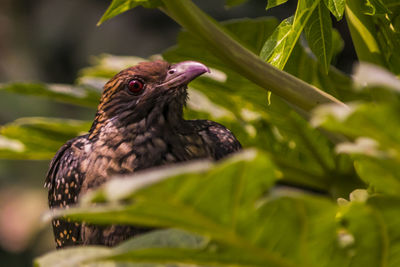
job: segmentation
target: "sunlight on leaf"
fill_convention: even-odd
[[[22,143],[18,140],[14,139],[10,139],[3,136],[0,136],[0,151],[3,150],[9,150],[20,153],[21,151],[22,153],[25,149],[25,147],[23,143]]]
[[[167,230],[159,230],[146,234],[138,236],[127,241],[118,246],[111,248],[90,246],[82,247],[68,248],[61,250],[54,251],[40,257],[35,260],[35,266],[40,267],[46,267],[57,266],[61,267],[78,266],[110,266],[115,266],[106,258],[121,258],[129,252],[141,251],[146,249],[173,248],[179,249],[180,248],[193,249],[191,250],[204,248],[208,241],[208,239],[176,229],[169,229]],[[146,267],[156,266],[158,265],[146,264],[141,267],[147,266]],[[154,257],[153,261],[157,261]],[[133,265],[138,267],[141,265]]]
[[[64,142],[88,131],[90,126],[90,122],[74,120],[34,117],[29,118],[21,118],[11,123],[4,125],[0,128],[0,158],[25,159],[51,159],[57,150],[62,146]]]
[[[342,19],[345,8],[345,0],[324,0],[324,2],[326,6],[329,10],[336,18],[338,21]]]
[[[328,73],[330,64],[332,57],[333,53],[332,36],[332,24],[328,9],[320,2],[317,7],[312,14],[305,27],[305,35],[309,45],[311,49],[316,56],[318,60],[322,66],[325,73]]]
[[[160,0],[113,0],[112,2],[97,24],[98,26],[100,25],[107,20],[112,18],[120,14],[125,12],[138,6],[143,6],[147,8],[154,8],[162,5],[162,1]]]
[[[0,84],[0,90],[3,90],[7,92],[21,94],[26,95],[30,95],[43,97],[62,102],[90,107],[96,107],[98,104],[98,100],[100,96],[101,91],[97,89],[89,87],[83,86],[78,86],[63,84],[53,84],[31,83],[14,82],[10,83],[6,83]]]
[[[359,85],[364,87],[373,86],[383,86],[396,91],[400,93],[400,80],[394,74],[383,68],[372,64],[364,63],[360,63],[355,66],[354,74],[353,78]]]
[[[320,1],[299,0],[296,12],[294,17],[290,17],[281,22],[281,24],[277,27],[272,35],[268,38],[263,47],[260,53],[260,57],[265,61],[280,69],[283,69],[290,56],[292,51],[295,46],[298,39],[304,27]]]

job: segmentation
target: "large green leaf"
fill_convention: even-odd
[[[260,57],[265,61],[280,69],[283,69],[304,27],[320,1],[303,0],[299,0],[295,15],[281,22],[272,35],[268,38],[263,47],[260,53]]]
[[[90,122],[74,120],[60,119],[34,117],[32,118],[21,118],[11,123],[5,125],[0,128],[0,158],[15,159],[51,159],[59,148],[68,140],[86,132],[90,127]]]
[[[328,10],[322,2],[320,2],[312,14],[305,27],[305,35],[309,45],[311,49],[316,56],[318,60],[322,66],[325,73],[328,73],[329,68],[333,53],[332,36],[332,22]]]
[[[138,6],[143,6],[147,8],[154,8],[162,5],[162,1],[160,0],[113,0],[108,8],[101,18],[98,23],[98,25],[100,25],[107,20],[116,16],[122,13],[134,8]]]
[[[73,220],[83,220],[87,222],[104,224],[111,223],[165,227],[177,227],[203,235],[208,239],[190,237],[191,243],[180,246],[175,242],[167,242],[168,246],[159,238],[155,238],[153,242],[135,245],[135,238],[110,252],[102,252],[95,258],[88,256],[91,261],[113,260],[115,262],[177,264],[189,264],[197,266],[343,266],[378,265],[382,262],[393,267],[399,260],[397,252],[399,248],[398,242],[400,219],[389,219],[399,213],[399,199],[376,196],[369,199],[366,192],[355,192],[350,195],[350,202],[342,200],[340,206],[323,197],[307,195],[296,190],[271,187],[276,178],[274,167],[265,155],[251,151],[246,151],[216,164],[201,162],[144,172],[135,176],[112,180],[100,189],[86,197],[80,207],[56,212],[57,216],[62,214]],[[54,261],[62,253],[57,252],[44,257]],[[92,201],[98,202],[95,207],[89,208]],[[171,237],[167,233],[166,240]]]
[[[163,227],[177,227],[202,234],[218,242],[214,245],[221,248],[210,254],[206,251],[193,254],[186,250],[184,252],[191,256],[191,262],[210,263],[210,259],[218,265],[233,263],[245,266],[260,266],[267,264],[271,266],[295,266],[287,259],[283,259],[283,255],[295,261],[303,261],[300,248],[308,240],[302,240],[302,235],[307,233],[302,231],[298,224],[310,224],[311,233],[327,226],[314,224],[312,218],[325,213],[334,219],[334,206],[326,200],[318,204],[310,203],[296,204],[296,200],[284,199],[282,201],[261,199],[264,193],[272,186],[276,179],[276,170],[265,155],[251,151],[244,151],[213,166],[199,163],[192,163],[171,169],[151,171],[129,178],[115,179],[100,190],[92,194],[89,199],[104,202],[111,201],[109,205],[105,204],[90,208],[85,207],[69,210],[67,216],[73,220],[77,219],[95,223],[142,224]],[[309,205],[319,211],[310,211],[310,222],[305,207]],[[184,263],[187,259],[181,255],[171,260]],[[293,243],[288,231],[303,241]],[[278,224],[284,235],[276,235]],[[138,254],[131,253],[130,259],[134,261]],[[161,252],[154,249],[149,255]],[[171,258],[162,253],[158,257]],[[244,252],[233,257],[238,250]],[[305,222],[301,220],[302,216],[306,216]],[[336,236],[333,228],[332,237]],[[129,254],[122,259],[129,259]],[[118,256],[112,258],[118,261]],[[171,177],[172,172],[177,174]]]
[[[133,222],[150,224],[156,226],[170,226],[179,224],[181,228],[213,236],[218,239],[226,238],[231,239],[237,238],[233,233],[242,217],[247,214],[240,214],[238,208],[243,208],[243,212],[254,204],[255,200],[261,197],[263,193],[271,187],[277,178],[277,173],[269,159],[262,153],[249,150],[227,159],[214,166],[209,163],[196,162],[186,165],[152,171],[145,172],[140,176],[136,176],[132,179],[123,178],[119,180],[114,180],[89,198],[96,200],[110,200],[114,202],[120,199],[134,199],[134,203],[121,210],[111,210],[113,204],[109,207],[103,207],[98,210],[94,209],[85,210],[91,214],[78,213],[70,217],[79,218],[90,221],[103,223],[113,219],[117,223],[124,223]],[[228,194],[219,194],[228,189]],[[202,188],[201,192],[195,193],[198,188]],[[148,186],[158,181],[156,185],[150,187]],[[174,210],[180,210],[172,216]],[[154,205],[149,205],[145,203],[153,203]],[[175,173],[175,179],[171,179]],[[218,201],[215,201],[216,193]]]

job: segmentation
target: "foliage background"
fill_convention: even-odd
[[[119,55],[133,55],[145,58],[156,53],[160,53],[175,43],[179,29],[178,25],[159,11],[139,7],[105,23],[100,27],[96,27],[97,22],[109,4],[108,0],[99,1],[95,0],[82,1],[44,0],[39,1],[27,0],[3,0],[0,4],[0,82],[15,81],[39,81],[55,83],[73,83],[80,69],[88,65],[92,56],[107,53]],[[7,266],[30,266],[33,258],[52,248],[52,239],[49,225],[45,225],[39,233],[35,230],[38,217],[46,208],[47,193],[42,187],[48,161],[24,161],[0,160],[0,261]],[[39,98],[12,94],[0,90],[0,125],[7,123],[20,117],[33,116],[47,116],[90,120],[94,117],[93,110],[54,102]],[[220,21],[232,18],[274,16],[281,20],[293,14],[297,1],[290,1],[284,5],[265,12],[266,0],[251,0],[247,4],[225,10],[223,0],[193,1],[209,14]],[[335,66],[350,74],[355,55],[344,20],[337,23],[333,19],[336,28],[340,31],[345,43],[345,48],[336,60]]]

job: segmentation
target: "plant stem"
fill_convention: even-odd
[[[233,69],[251,81],[279,96],[291,104],[307,112],[319,105],[325,103],[336,103],[340,105],[347,106],[332,96],[301,80],[264,62],[256,55],[243,46],[215,21],[203,12],[190,0],[163,0],[164,7],[160,9],[189,31],[194,34],[201,37],[209,46],[210,50],[225,63]]]

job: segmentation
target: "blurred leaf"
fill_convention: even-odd
[[[383,3],[386,7],[391,8],[395,7],[400,6],[400,2],[396,0],[382,0]]]
[[[388,13],[390,13],[390,11],[381,0],[365,0],[364,8],[363,12],[367,15],[380,15]]]
[[[338,21],[342,19],[345,7],[345,0],[324,0],[324,2],[326,6],[329,10],[336,18]]]
[[[399,29],[400,21],[400,16],[397,15],[400,14],[400,8],[398,8],[393,15],[386,13],[384,17],[383,16],[375,17],[375,21],[377,32],[377,40],[379,44],[382,48],[383,54],[389,70],[398,76],[400,73],[400,54],[395,51],[399,51],[400,47],[400,33]],[[397,20],[397,26],[396,23],[396,18]]]
[[[240,5],[248,1],[249,0],[226,0],[225,5],[229,7],[233,7],[239,5]]]
[[[267,3],[266,10],[268,10],[274,7],[278,6],[287,2],[287,0],[268,0]]]
[[[113,248],[98,247],[90,246],[70,248],[54,251],[40,257],[35,260],[34,264],[38,267],[59,266],[59,267],[80,266],[108,266],[107,262],[100,260],[95,263],[90,261],[94,259],[99,259],[109,257],[120,257],[128,253],[139,252],[148,248],[153,250],[156,248],[165,248],[163,249],[173,248],[200,249],[204,248],[207,243],[205,238],[179,230],[173,229],[169,229],[165,230],[159,230],[138,236],[125,242],[120,245]],[[150,267],[154,265],[147,264],[142,266]],[[168,250],[169,253],[174,253],[174,251]]]
[[[373,105],[369,103],[364,104],[359,104],[353,108],[347,110],[330,106],[322,106],[315,110],[313,121],[314,125],[323,125],[327,129],[335,132],[339,132],[347,136],[353,140],[359,137],[368,137],[377,141],[381,149],[394,149],[400,153],[400,131],[396,131],[400,128],[400,119],[397,115],[400,110],[400,106],[397,104],[377,103]]]
[[[399,196],[400,188],[400,176],[398,175],[400,172],[400,168],[399,161],[387,159],[376,159],[375,157],[357,156],[354,164],[357,172],[364,181],[373,186],[373,190],[380,193],[386,193],[384,194]]]
[[[371,196],[365,201],[355,200],[343,205],[337,215],[338,222],[343,226],[340,232],[340,242],[344,248],[348,248],[348,253],[351,253],[352,263],[350,266],[389,266],[393,267],[398,265],[400,261],[399,253],[399,244],[398,239],[400,235],[399,231],[400,223],[398,216],[400,199],[398,198],[383,196]]]
[[[310,18],[305,26],[305,35],[309,45],[311,49],[316,56],[318,60],[322,66],[325,73],[328,73],[333,51],[332,38],[332,22],[328,10],[323,3],[320,2],[313,12]]]
[[[50,99],[62,102],[90,107],[97,107],[101,92],[101,90],[98,90],[91,87],[83,86],[78,86],[63,84],[52,84],[30,83],[20,83],[16,82],[14,83],[8,83],[0,84],[0,89],[8,92],[21,94],[28,95],[32,95],[50,98]]]
[[[5,125],[0,128],[0,158],[15,159],[51,159],[55,153],[66,141],[86,132],[90,127],[90,122],[74,120],[33,117],[29,118],[21,118],[11,123]]]
[[[126,68],[136,65],[141,62],[148,61],[148,60],[140,57],[130,56],[119,56],[107,54],[102,54],[91,58],[91,66],[81,69],[79,75],[78,82],[81,82],[89,78],[103,78],[108,80],[120,71]]]
[[[214,166],[210,165],[201,172],[191,164],[186,166],[171,168],[166,167],[162,170],[143,172],[141,176],[136,175],[134,179],[122,178],[106,185],[95,194],[90,195],[90,198],[95,200],[102,199],[116,201],[120,199],[135,199],[133,204],[125,207],[121,210],[108,213],[108,208],[101,208],[88,214],[77,214],[70,216],[88,221],[104,223],[113,217],[114,223],[131,223],[138,219],[137,223],[144,223],[159,226],[178,226],[185,229],[208,234],[221,238],[226,234],[231,235],[232,228],[235,228],[235,220],[239,219],[236,205],[248,207],[268,189],[275,182],[277,173],[269,159],[262,153],[251,150],[247,150],[235,155]],[[201,193],[196,193],[197,188],[203,188]],[[157,213],[158,215],[149,216],[150,213]],[[231,193],[224,194],[225,189]],[[214,202],[217,193],[218,201]],[[171,212],[179,209],[179,213]],[[154,187],[150,185],[158,182]]]
[[[98,26],[102,24],[103,22],[120,14],[134,8],[138,6],[143,6],[147,8],[154,8],[162,5],[162,1],[160,0],[113,0],[112,2],[100,20],[97,24]]]
[[[374,266],[382,261],[389,266],[399,261],[397,240],[400,220],[390,220],[391,216],[397,217],[399,199],[390,200],[386,197],[375,197],[369,198],[365,191],[353,192],[350,201],[344,201],[341,207],[322,197],[312,196],[290,189],[270,188],[275,179],[274,168],[264,155],[252,151],[245,151],[214,165],[201,173],[188,171],[194,163],[189,163],[176,167],[164,167],[165,170],[175,174],[170,176],[161,170],[149,170],[134,176],[111,181],[102,188],[93,193],[89,199],[102,201],[91,208],[81,203],[81,207],[68,210],[63,212],[67,217],[94,223],[113,223],[183,228],[206,236],[211,239],[194,238],[196,245],[170,246],[166,249],[157,237],[153,242],[132,246],[135,242],[135,238],[107,255],[102,254],[90,260],[97,261],[112,260],[116,262],[133,263],[187,264],[195,266],[319,266],[327,267],[368,265],[370,261]],[[118,187],[126,192],[115,199]],[[149,184],[148,178],[153,179]]]
[[[326,249],[336,250],[335,204],[321,198],[298,196],[294,193],[293,197],[274,197],[262,199],[264,192],[271,188],[276,179],[276,172],[268,157],[254,151],[244,151],[216,164],[206,171],[200,173],[197,171],[187,172],[194,163],[189,163],[180,167],[167,167],[163,170],[147,171],[130,178],[115,179],[96,192],[91,194],[90,200],[112,201],[108,204],[97,204],[89,209],[84,203],[82,207],[63,212],[67,217],[93,223],[137,224],[164,227],[177,227],[207,236],[216,241],[214,251],[201,251],[193,254],[189,251],[172,250],[169,254],[155,250],[149,250],[146,254],[130,253],[124,256],[112,256],[113,260],[129,260],[133,262],[152,256],[156,262],[167,262],[201,264],[214,262],[217,266],[235,263],[239,266],[293,266],[307,262],[320,263]],[[185,170],[183,174],[170,177],[164,171],[172,168]],[[342,260],[337,256],[329,260],[333,266]],[[301,252],[304,246],[309,248],[310,257]],[[193,259],[189,262],[182,252],[186,253]],[[180,257],[173,258],[173,251]],[[121,196],[118,188],[125,192]]]
[[[61,267],[78,266],[84,266],[84,262],[93,259],[93,258],[104,257],[112,253],[109,248],[103,247],[97,246],[99,247],[84,246],[86,247],[77,247],[66,249],[58,250],[44,255],[39,258],[35,259],[34,264],[35,267],[50,267],[57,266]]]
[[[377,28],[375,24],[375,17],[369,16],[364,14],[362,10],[365,5],[365,1],[356,0],[358,1],[346,1],[346,21],[348,25],[352,39],[359,61],[363,61],[382,66],[387,67],[383,54],[382,48],[378,44]]]
[[[367,63],[359,63],[355,68],[353,78],[359,85],[366,87],[384,87],[388,89],[400,92],[400,80],[392,73],[382,67]]]
[[[334,28],[332,28],[332,37],[333,53],[333,57],[334,57],[341,53],[343,50],[345,44],[343,39],[340,34],[338,30]]]
[[[303,0],[299,0],[297,8],[294,17],[290,17],[281,22],[274,32],[268,39],[265,43],[260,53],[260,57],[265,61],[280,69],[283,69],[304,27],[320,1]]]
[[[345,153],[350,154],[355,161],[355,167],[358,174],[366,183],[372,186],[372,190],[389,194],[394,194],[399,196],[400,188],[400,149],[400,120],[397,115],[400,111],[400,106],[397,95],[389,101],[383,101],[372,103],[359,103],[347,110],[338,107],[328,106],[322,106],[316,109],[312,122],[315,125],[322,125],[325,129],[348,136],[351,142],[346,142],[338,145],[336,149],[339,153]]]
[[[373,208],[373,215],[380,226],[379,228],[382,241],[381,240],[382,245],[380,250],[382,262],[387,262],[387,266],[392,267],[398,266],[400,263],[400,242],[398,241],[400,237],[400,218],[396,215],[399,214],[400,200],[399,198],[380,196],[376,196],[370,198],[367,203],[369,206]]]

